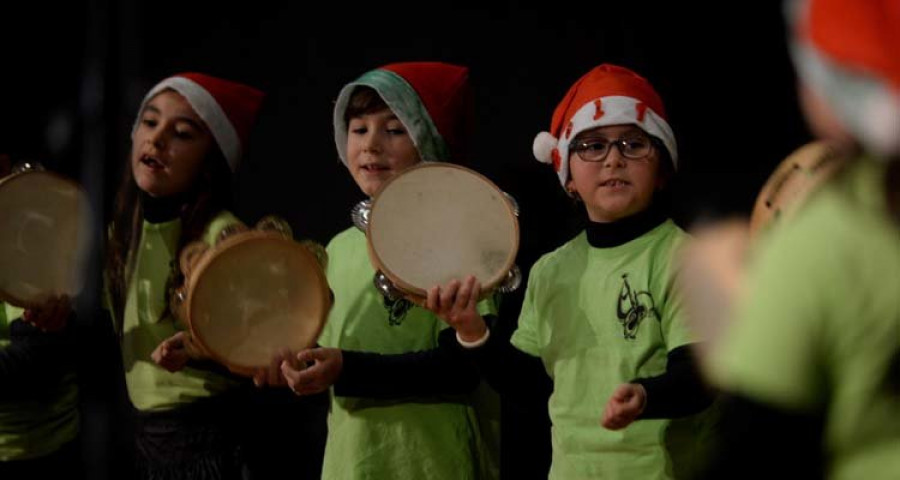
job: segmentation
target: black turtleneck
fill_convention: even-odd
[[[621,245],[635,239],[652,230],[668,219],[660,207],[651,207],[644,211],[614,222],[604,223],[589,221],[585,229],[589,244],[596,248],[608,248]]]
[[[172,195],[164,197],[154,197],[142,191],[141,190],[140,196],[143,218],[150,223],[163,223],[176,219],[180,216],[181,208],[190,200],[190,193],[184,193]]]

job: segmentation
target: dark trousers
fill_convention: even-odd
[[[173,410],[161,412],[137,412],[135,419],[135,478],[142,480],[243,480],[245,467],[240,439],[244,408],[246,400],[242,390],[200,400]]]

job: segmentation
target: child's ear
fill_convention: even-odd
[[[570,177],[567,181],[565,185],[565,190],[568,196],[573,199],[574,202],[577,203],[581,202],[582,200],[575,186],[573,179]]]
[[[577,192],[575,188],[573,179],[570,177],[566,182],[564,187],[567,193],[571,196],[577,196]]]

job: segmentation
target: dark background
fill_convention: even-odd
[[[552,169],[535,161],[530,150],[535,133],[548,129],[553,109],[573,82],[592,67],[605,62],[624,64],[646,76],[662,95],[679,144],[680,166],[672,208],[676,219],[687,230],[708,219],[749,214],[759,188],[777,163],[810,138],[797,108],[793,74],[787,54],[780,2],[593,2],[584,5],[555,2],[532,8],[512,2],[373,2],[359,5],[345,2],[310,3],[143,1],[88,0],[53,3],[33,2],[0,6],[0,47],[3,68],[0,83],[0,151],[17,160],[30,159],[81,180],[89,190],[104,225],[129,143],[129,133],[141,97],[155,82],[177,71],[201,71],[251,84],[269,93],[237,180],[237,212],[247,223],[273,212],[290,220],[296,235],[324,242],[350,225],[349,208],[364,197],[337,158],[331,128],[331,106],[341,86],[367,70],[395,61],[436,60],[469,65],[476,98],[475,149],[471,164],[516,198],[521,206],[521,244],[518,263],[526,271],[540,255],[560,245],[576,232],[583,214],[563,193]],[[124,403],[120,375],[99,342],[85,346],[85,449],[91,478],[113,478],[115,449],[125,429],[112,414]],[[544,413],[520,409],[507,399],[504,467],[508,478],[527,478],[545,470],[549,457]],[[506,300],[501,320],[512,329],[521,299],[521,290]],[[90,288],[80,307],[88,312],[97,302]],[[81,320],[89,329],[101,329],[86,316]]]

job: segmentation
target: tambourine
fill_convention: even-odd
[[[812,142],[797,149],[782,161],[770,175],[758,194],[750,219],[728,219],[698,228],[679,253],[678,283],[685,300],[685,305],[689,326],[702,341],[696,345],[701,366],[707,373],[713,367],[708,363],[713,356],[710,352],[715,349],[733,321],[734,307],[743,294],[745,270],[751,248],[763,232],[769,232],[790,220],[808,199],[813,192],[835,174],[845,162],[847,156],[835,147],[823,142]]]
[[[804,145],[793,152],[780,163],[766,181],[757,197],[750,218],[750,231],[753,236],[777,222],[784,222],[802,206],[809,195],[834,174],[845,162],[847,156],[836,147],[824,141],[816,141]]]
[[[83,286],[84,264],[89,243],[90,213],[88,197],[81,187],[72,180],[45,170],[39,164],[26,164],[15,166],[12,174],[0,180],[0,300],[24,308],[38,307],[52,297],[65,295],[72,298],[80,293]]]
[[[504,293],[514,291],[521,283],[521,274],[514,262],[519,246],[518,208],[513,199],[484,176],[470,169],[454,164],[434,162],[416,165],[385,182],[371,201],[362,202],[355,207],[352,216],[356,226],[366,232],[369,257],[376,271],[375,285],[389,300],[403,298],[422,305],[430,288],[472,275],[482,284],[482,297],[498,290]]]
[[[180,255],[180,266],[186,282],[174,294],[172,308],[189,328],[192,346],[238,375],[252,376],[256,369],[268,366],[274,355],[286,349],[296,351],[313,346],[317,340],[332,305],[331,293],[324,272],[327,259],[324,248],[312,242],[295,242],[286,222],[275,217],[266,217],[252,230],[238,224],[226,229],[212,248],[200,241],[187,245]]]

